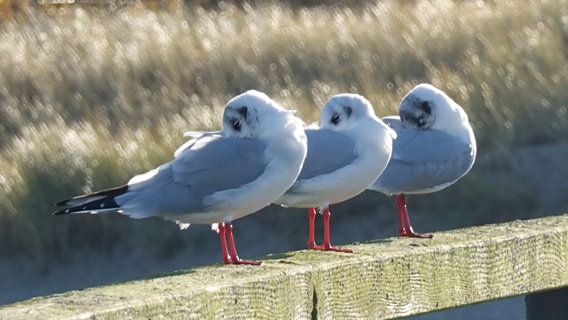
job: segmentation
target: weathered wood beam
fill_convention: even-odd
[[[392,238],[349,246],[356,253],[350,254],[327,252],[302,251],[266,256],[261,267],[215,265],[191,269],[153,278],[41,297],[0,307],[0,319],[78,319],[173,318],[343,318],[372,319],[399,317],[568,286],[568,215],[538,219],[462,229],[436,233],[434,239]]]

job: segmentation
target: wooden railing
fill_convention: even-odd
[[[530,295],[536,292],[556,289],[568,285],[568,215],[468,228],[436,233],[434,239],[391,238],[346,247],[354,250],[353,254],[326,252],[302,251],[266,256],[261,266],[230,266],[216,265],[196,268],[154,278],[41,297],[0,307],[0,319],[135,319],[180,318],[189,319],[232,318],[255,319],[263,318],[360,319],[379,319],[400,317],[519,295],[529,295],[527,301],[528,319],[538,319],[544,303],[547,310],[554,310],[553,318],[565,319],[568,302],[565,290],[552,291],[552,295],[562,295],[557,304],[542,294]]]

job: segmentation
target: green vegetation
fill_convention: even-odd
[[[130,177],[170,159],[185,130],[220,129],[220,114],[227,99],[249,88],[262,90],[309,122],[318,121],[320,108],[331,95],[342,92],[358,92],[371,100],[379,117],[395,113],[401,97],[418,82],[430,82],[444,90],[467,110],[477,135],[480,153],[507,152],[519,146],[568,140],[568,1],[382,1],[349,7],[289,7],[279,3],[237,6],[221,3],[213,9],[186,6],[175,10],[151,10],[138,6],[109,12],[69,6],[65,14],[52,16],[31,7],[29,13],[1,23],[0,30],[0,184],[0,256],[23,254],[38,258],[63,256],[67,251],[86,246],[105,253],[119,242],[127,246],[136,232],[128,228],[144,228],[153,240],[140,240],[158,252],[171,249],[178,236],[158,232],[163,224],[129,224],[113,216],[85,222],[84,217],[53,218],[50,214],[54,202],[83,192],[122,184]],[[482,207],[468,205],[457,208],[476,216],[476,223],[485,221],[500,208],[485,211],[496,204],[512,209],[532,208],[531,199],[520,190],[492,192],[493,187],[474,170],[458,188],[453,200],[437,198],[431,210],[446,210],[458,202],[475,204],[475,197],[485,196]],[[393,200],[381,197],[385,204]]]

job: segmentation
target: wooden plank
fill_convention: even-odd
[[[356,253],[350,254],[327,252],[301,251],[267,256],[260,267],[215,265],[191,269],[160,277],[37,298],[1,307],[0,319],[79,319],[88,318],[105,319],[144,318],[275,318],[390,318],[410,315],[556,288],[568,285],[568,215],[554,217],[469,228],[436,233],[435,239],[392,238],[349,246]]]

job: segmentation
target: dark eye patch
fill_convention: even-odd
[[[426,123],[426,122],[423,116],[419,116],[421,117],[416,118],[416,122],[418,126],[418,127],[423,128]]]
[[[238,109],[238,113],[245,119],[243,120],[246,120],[248,115],[248,108],[245,106],[242,107]]]
[[[351,116],[353,111],[351,107],[349,106],[343,106],[344,112],[346,113],[347,117],[350,117]]]
[[[423,101],[419,106],[420,109],[425,113],[429,115],[433,114],[432,113],[432,108],[429,102],[427,101]]]
[[[426,124],[426,120],[423,113],[417,115],[410,112],[401,112],[400,115],[402,121],[405,122],[413,124],[416,127],[422,129]]]

